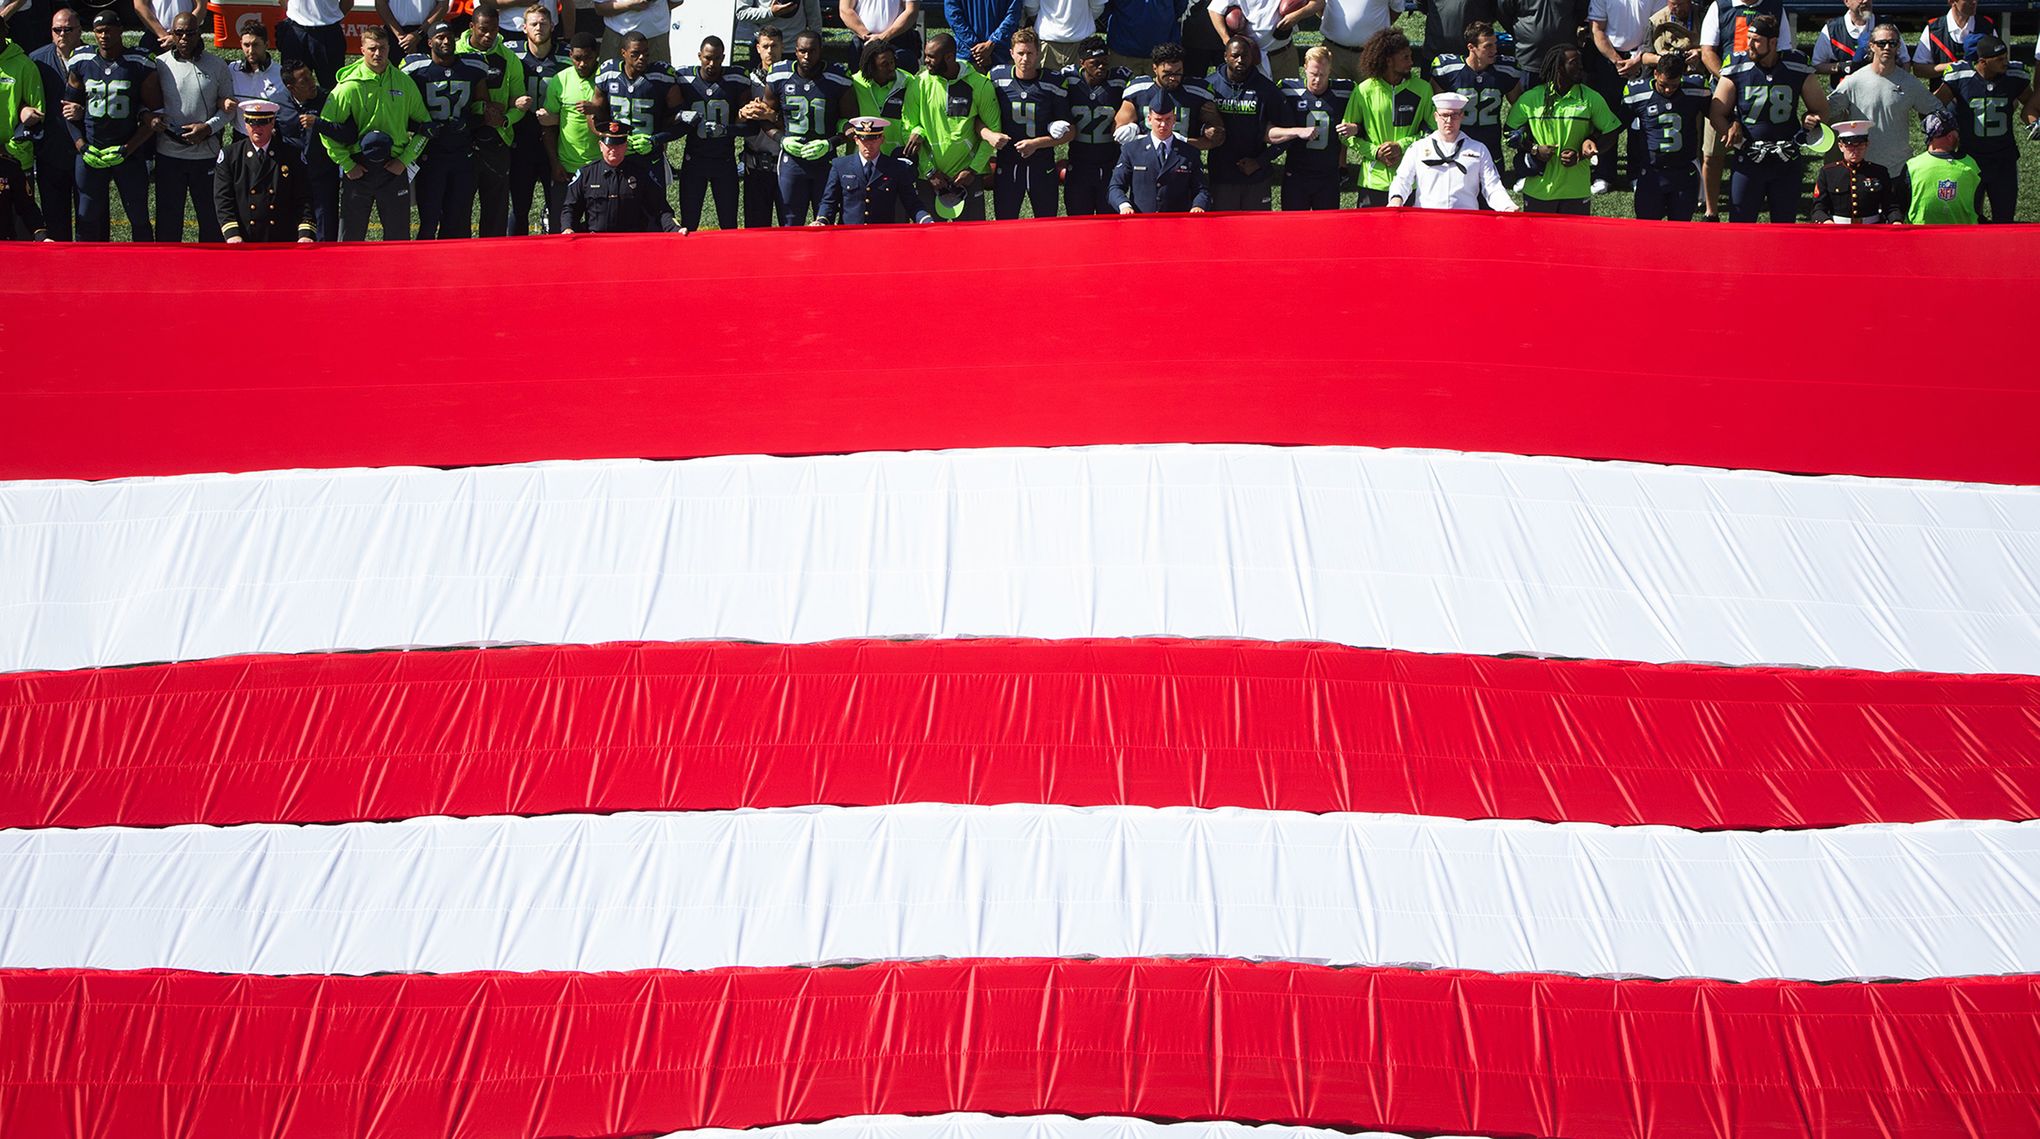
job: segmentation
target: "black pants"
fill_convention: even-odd
[[[552,223],[562,186],[552,180],[550,162],[541,143],[535,136],[520,136],[512,151],[509,178],[509,202],[508,235],[525,237],[530,231],[529,218],[536,193],[542,189],[545,221],[540,223],[557,233]]]
[[[335,85],[337,74],[345,59],[346,51],[344,31],[341,23],[314,26],[302,25],[286,19],[276,25],[276,52],[282,61],[303,60],[311,66],[323,89],[331,91]]]
[[[1638,171],[1635,180],[1634,217],[1645,220],[1691,221],[1698,208],[1700,187],[1698,171],[1689,166],[1661,169],[1646,167]]]
[[[217,159],[177,158],[159,155],[156,160],[154,178],[155,204],[155,234],[158,241],[174,243],[182,241],[186,199],[190,199],[196,216],[199,240],[208,244],[223,241],[213,190],[213,174]]]
[[[71,241],[74,235],[73,222],[76,205],[76,186],[74,174],[74,158],[67,155],[39,155],[35,171],[38,193],[48,234],[55,241]]]
[[[314,211],[315,240],[322,242],[338,241],[340,225],[340,188],[341,176],[338,166],[329,160],[307,163],[307,175],[310,182]]]
[[[372,207],[382,223],[384,240],[408,240],[411,235],[411,213],[413,196],[409,179],[404,172],[392,173],[379,166],[368,166],[359,179],[341,179],[341,239],[347,241],[366,241],[370,211]]]
[[[743,197],[743,227],[748,228],[768,228],[775,225],[778,211],[777,190],[778,184],[776,174],[770,165],[746,170],[742,175]]]
[[[1581,216],[1592,215],[1590,200],[1585,198],[1548,200],[1532,198],[1525,194],[1523,202],[1525,212]]]
[[[0,242],[18,237],[32,241],[37,233],[46,229],[44,217],[35,200],[33,176],[4,152],[0,152]]]
[[[1020,217],[1023,202],[1030,204],[1036,218],[1057,217],[1059,184],[1052,151],[1045,150],[1023,160],[1008,154],[999,168],[993,190],[993,215],[1000,220],[1014,220]]]
[[[1987,221],[1991,223],[2010,223],[2016,220],[2019,174],[2016,152],[2003,156],[1978,157],[1982,196],[1987,207]]]
[[[718,229],[736,228],[739,172],[734,157],[696,157],[690,153],[684,157],[677,174],[681,227],[689,232],[699,230],[705,198],[712,194]]]
[[[1282,212],[1336,210],[1340,203],[1339,176],[1335,170],[1326,172],[1294,171],[1285,173],[1282,185]]]
[[[91,167],[80,154],[74,161],[74,181],[77,188],[77,240],[105,242],[110,239],[111,196],[118,191],[131,231],[131,240],[149,243],[155,239],[148,209],[148,176],[144,161],[138,153],[114,168],[106,169]]]
[[[1358,205],[1362,207],[1387,207],[1390,194],[1388,189],[1370,189],[1363,186],[1359,190]]]
[[[509,231],[511,150],[490,127],[477,131],[474,159],[476,193],[479,204],[478,232],[481,237],[505,237]]]
[[[1090,216],[1114,213],[1106,200],[1113,166],[1109,161],[1103,164],[1073,160],[1068,165],[1064,182],[1064,211],[1069,216]]]
[[[421,159],[413,188],[417,217],[417,239],[468,238],[473,234],[472,219],[476,193],[476,165],[471,154],[457,151],[447,151],[435,154],[428,151]]]
[[[1211,209],[1215,211],[1264,211],[1270,209],[1272,185],[1269,181],[1227,182],[1213,181],[1210,185]]]

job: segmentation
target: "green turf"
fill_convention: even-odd
[[[2018,215],[2021,221],[2040,221],[2040,145],[2024,144],[2020,156],[2021,175]],[[1634,216],[1631,195],[1613,192],[1596,196],[1592,201],[1594,216],[1627,218]],[[115,240],[127,240],[130,231],[119,205],[113,207],[112,233]],[[1414,13],[1402,16],[1398,23],[1411,38],[1421,38],[1422,16]],[[831,29],[831,44],[841,55],[848,55],[848,36],[840,29]],[[1800,46],[1808,51],[1819,24],[1809,20],[1804,22],[1812,26],[1800,29]],[[703,228],[720,228],[712,202],[704,204]],[[533,232],[543,232],[542,202],[534,204],[531,222]],[[1299,45],[1306,47],[1320,39],[1316,33],[1307,32],[1297,35]],[[1912,129],[1914,153],[1925,149],[1916,122]],[[185,240],[197,241],[195,220],[186,220]],[[1341,204],[1349,208],[1357,206],[1357,193],[1348,191]],[[1901,24],[1909,38],[1917,33],[1917,20]],[[380,238],[380,226],[371,222],[370,239]],[[684,149],[676,145],[669,153],[676,161]],[[669,190],[678,217],[678,192]],[[222,55],[238,59],[238,51],[220,51]],[[1811,194],[1809,182],[1805,208],[1810,208]],[[1279,186],[1274,193],[1279,207]],[[1022,216],[1032,217],[1031,209]]]

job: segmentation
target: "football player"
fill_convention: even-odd
[[[1803,130],[1816,130],[1827,111],[1827,99],[1809,63],[1797,52],[1779,50],[1779,23],[1776,18],[1764,14],[1749,22],[1747,54],[1732,57],[1715,86],[1709,116],[1731,153],[1730,221],[1753,222],[1766,211],[1773,222],[1791,223],[1798,221],[1802,168],[1797,141]]]
[[[1066,88],[1060,77],[1041,71],[1041,47],[1037,34],[1027,27],[1014,32],[1010,46],[1013,63],[993,68],[990,76],[999,102],[1003,143],[995,143],[994,217],[1000,220],[1019,219],[1023,200],[1030,204],[1035,218],[1057,216],[1059,186],[1055,148],[1073,132]],[[1064,136],[1056,137],[1050,128],[1059,126]]]
[[[1358,125],[1341,121],[1354,89],[1351,83],[1333,78],[1334,58],[1331,49],[1319,44],[1305,53],[1302,79],[1285,80],[1280,86],[1281,98],[1277,108],[1276,125],[1269,127],[1268,140],[1281,145],[1285,156],[1282,189],[1282,211],[1339,209],[1339,179],[1346,155],[1345,140],[1358,133]]]
[[[1661,55],[1646,79],[1630,81],[1625,92],[1623,114],[1634,139],[1638,137],[1634,207],[1634,217],[1647,220],[1691,221],[1699,203],[1698,147],[1711,95],[1704,78],[1686,75],[1686,56],[1678,52]]]
[[[490,0],[481,0],[474,8],[472,24],[455,40],[456,53],[478,57],[490,71],[482,128],[475,132],[475,158],[480,236],[491,237],[507,235],[510,206],[510,167],[516,127],[533,107],[519,58],[502,42],[500,9]]]
[[[748,77],[725,66],[726,46],[718,36],[704,37],[698,51],[698,65],[680,70],[678,80],[683,115],[690,119],[688,139],[678,177],[680,196],[680,226],[689,233],[698,230],[705,196],[712,192],[719,228],[736,228],[738,183],[737,148],[739,137],[756,131],[754,125],[737,120],[736,113],[750,100],[752,88]]]
[[[1520,97],[1525,88],[1523,74],[1511,63],[1501,61],[1499,38],[1491,24],[1474,20],[1466,25],[1464,55],[1441,54],[1434,61],[1432,74],[1436,89],[1456,91],[1469,99],[1463,132],[1482,144],[1499,163],[1502,159],[1503,124],[1508,104]]]
[[[1266,210],[1270,208],[1274,156],[1266,134],[1282,96],[1276,84],[1260,71],[1260,49],[1252,37],[1239,34],[1226,43],[1222,64],[1207,78],[1224,130],[1224,142],[1211,152],[1208,176],[1213,210]]]
[[[1145,109],[1151,103],[1169,104],[1178,109],[1176,139],[1196,149],[1208,151],[1224,142],[1225,132],[1210,90],[1202,84],[1185,81],[1185,52],[1179,43],[1163,43],[1154,48],[1151,57],[1151,76],[1134,79],[1126,86],[1120,106],[1115,116],[1115,140],[1122,144],[1138,138],[1145,130]]]
[[[524,9],[522,36],[505,38],[523,70],[532,113],[521,117],[513,129],[514,139],[510,165],[508,233],[520,236],[529,233],[529,218],[535,190],[542,186],[547,220],[555,214],[557,191],[549,175],[550,161],[543,143],[543,130],[536,113],[544,98],[550,79],[569,65],[568,46],[557,38],[551,13],[544,3],[533,2]]]
[[[147,158],[140,153],[162,121],[161,85],[153,64],[145,57],[124,52],[120,19],[104,9],[92,19],[96,52],[72,56],[63,101],[79,108],[75,116],[67,111],[65,121],[78,157],[73,171],[78,193],[77,210],[78,236],[81,241],[107,241],[110,233],[111,192],[118,191],[134,242],[148,242],[155,239],[148,207]]]
[[[1982,179],[1989,223],[2015,222],[2018,193],[2018,150],[2014,127],[2017,120],[2030,130],[2040,116],[2040,90],[2033,86],[2025,64],[2010,61],[2006,44],[1994,35],[1978,36],[1975,62],[1959,62],[1948,69],[1934,94],[1954,112],[1964,154],[1976,160]]]
[[[595,120],[622,122],[629,131],[627,147],[629,153],[646,157],[654,179],[665,185],[669,177],[665,159],[666,147],[684,132],[677,113],[682,99],[678,78],[668,64],[652,58],[649,41],[642,33],[634,32],[624,35],[617,58],[603,64],[595,79],[598,108]]]
[[[417,86],[432,121],[429,140],[418,161],[413,190],[420,239],[472,237],[472,214],[476,199],[475,132],[485,128],[483,117],[489,79],[488,69],[477,56],[455,54],[452,25],[442,20],[427,27],[426,52],[407,58],[401,67]]]
[[[843,123],[856,116],[856,100],[850,79],[824,62],[823,41],[820,33],[809,28],[795,38],[793,61],[780,63],[766,79],[762,97],[782,125],[781,154],[777,172],[779,224],[786,226],[805,225],[828,180],[831,156]]]
[[[1108,67],[1108,45],[1104,37],[1093,35],[1078,45],[1079,63],[1062,73],[1075,135],[1070,143],[1064,182],[1064,209],[1069,216],[1086,216],[1107,213],[1106,190],[1120,149],[1113,139],[1115,117],[1131,75],[1124,69]]]

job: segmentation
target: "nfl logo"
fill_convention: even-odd
[[[1941,180],[1938,184],[1938,194],[1940,199],[1944,201],[1953,201],[1956,196],[1956,189],[1957,183],[1953,180]]]

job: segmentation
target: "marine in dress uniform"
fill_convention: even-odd
[[[564,233],[628,233],[683,232],[673,217],[663,182],[656,177],[649,160],[629,153],[631,128],[615,118],[603,121],[596,130],[602,158],[583,167],[568,186],[564,208]]]
[[[1907,204],[1898,182],[1881,165],[1867,160],[1869,120],[1857,120],[1836,124],[1834,130],[1843,160],[1823,167],[1816,176],[1813,221],[1825,224],[1870,224],[1903,221]]]
[[[215,168],[213,179],[214,200],[224,239],[229,243],[313,242],[316,233],[311,186],[296,149],[277,143],[274,134],[279,105],[266,100],[249,100],[241,105],[248,134],[228,144]]]
[[[904,213],[910,213],[916,223],[934,222],[934,216],[920,203],[916,183],[916,167],[911,161],[883,153],[884,136],[890,121],[876,116],[861,116],[850,121],[850,135],[856,146],[856,153],[836,158],[830,166],[814,224],[881,224],[899,221]]]

